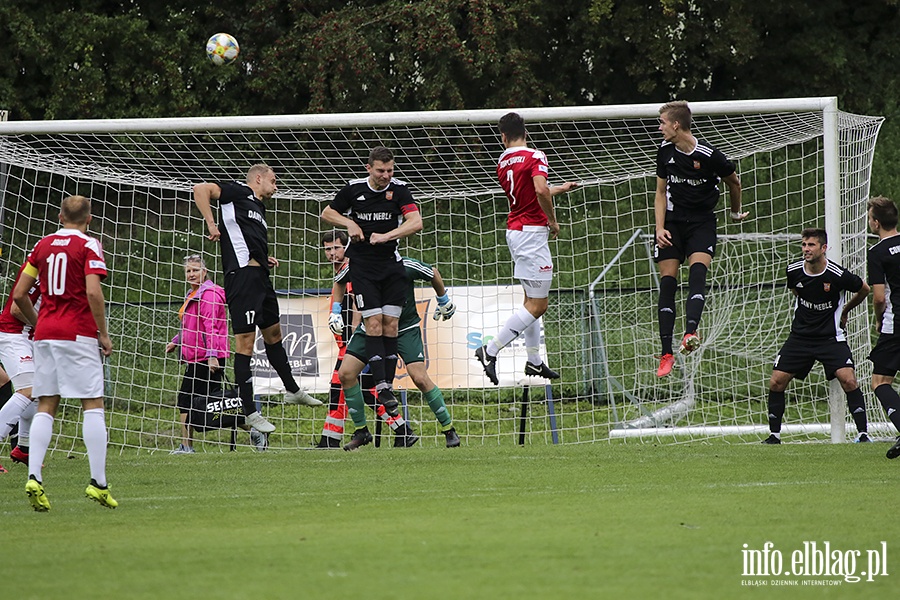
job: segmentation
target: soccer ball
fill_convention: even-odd
[[[206,52],[210,61],[217,65],[223,65],[232,63],[237,57],[239,53],[239,46],[237,40],[229,34],[225,33],[217,33],[208,39],[206,47]]]

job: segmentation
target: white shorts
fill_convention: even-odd
[[[32,392],[34,398],[58,395],[65,398],[82,399],[102,398],[104,394],[104,375],[98,339],[80,336],[75,341],[63,340],[38,340],[34,342],[35,381]]]
[[[26,389],[32,386],[34,370],[33,351],[33,343],[25,333],[0,333],[0,359],[16,390]]]
[[[506,235],[508,246],[514,262],[514,276],[521,281],[527,296],[533,298],[546,298],[549,293],[550,284],[553,274],[553,264],[549,247],[549,229],[545,226],[524,226],[522,230],[507,230]]]

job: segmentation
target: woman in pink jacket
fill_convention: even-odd
[[[222,383],[224,378],[225,360],[229,355],[228,324],[224,289],[207,278],[208,273],[204,260],[198,255],[190,255],[184,261],[185,278],[191,289],[179,311],[181,330],[164,349],[168,354],[180,346],[180,358],[187,366],[177,398],[177,405],[182,426],[182,443],[172,454],[186,454],[195,452],[192,445],[192,429],[187,421],[193,396],[205,397],[222,390]]]

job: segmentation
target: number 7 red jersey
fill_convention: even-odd
[[[522,230],[523,226],[548,226],[548,220],[538,201],[534,186],[533,177],[541,176],[548,180],[549,170],[547,158],[543,152],[523,146],[508,148],[499,158],[497,169],[498,179],[507,196],[510,206],[507,228],[513,230]]]
[[[28,257],[25,272],[40,280],[41,307],[34,335],[34,340],[75,340],[80,336],[97,338],[98,331],[88,301],[86,289],[86,276],[93,273],[105,279],[107,272],[101,245],[98,240],[75,229],[64,229],[40,239]]]

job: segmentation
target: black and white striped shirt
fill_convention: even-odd
[[[657,176],[666,180],[667,211],[666,219],[678,221],[692,221],[710,219],[715,219],[715,211],[720,195],[719,184],[721,179],[735,173],[735,167],[721,152],[699,138],[694,149],[689,155],[681,151],[671,142],[664,141],[658,149],[657,158]]]
[[[882,239],[869,249],[867,255],[868,284],[873,285],[883,284],[885,286],[886,306],[882,321],[881,333],[890,334],[900,333],[895,327],[895,317],[900,310],[900,234]],[[893,295],[892,291],[899,292]]]
[[[830,339],[837,341],[845,341],[845,334],[840,325],[840,319],[844,304],[844,291],[856,293],[863,287],[863,280],[833,261],[827,260],[826,267],[820,274],[811,274],[806,271],[804,259],[789,264],[786,271],[788,287],[796,292],[794,311],[791,333],[807,338]]]
[[[399,247],[399,240],[373,245],[368,242],[373,233],[387,233],[398,227],[407,213],[419,210],[405,181],[393,178],[383,190],[375,190],[370,187],[368,178],[359,178],[351,181],[337,193],[330,206],[339,213],[347,216],[361,227],[365,240],[351,242],[346,251],[346,256],[350,258],[355,268],[370,267],[376,268],[389,261],[400,262]]]
[[[250,187],[240,182],[217,183],[221,190],[219,201],[220,218],[219,225],[224,275],[247,266],[251,258],[256,260],[263,268],[268,269],[268,246],[265,207],[261,200],[257,198]]]

